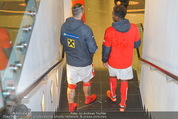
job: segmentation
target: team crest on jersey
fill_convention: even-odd
[[[67,40],[68,44],[68,47],[75,48],[75,40],[73,39],[68,38]]]

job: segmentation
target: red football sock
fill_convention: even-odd
[[[117,78],[111,78],[110,76],[109,86],[110,84],[111,97],[112,97],[116,96],[115,92],[117,85]]]
[[[69,107],[69,112],[74,112],[75,111],[77,107],[77,103],[68,103]]]
[[[121,105],[124,106],[127,99],[128,86],[128,82],[127,81],[123,82],[121,80],[120,94],[121,92]]]

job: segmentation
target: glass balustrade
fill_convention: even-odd
[[[31,36],[36,17],[37,17],[37,13],[40,2],[40,0],[0,0],[0,109],[3,109],[7,102],[6,103],[6,98],[13,98],[9,96],[15,96],[15,91],[14,91],[18,84],[23,66],[24,61],[25,59],[26,53]],[[8,55],[9,53],[9,57],[8,59]]]

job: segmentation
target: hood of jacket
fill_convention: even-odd
[[[80,26],[84,24],[82,20],[77,20],[72,17],[70,17],[66,19],[65,26],[66,30],[71,31],[73,31],[80,27]]]
[[[128,19],[121,19],[121,20],[117,22],[113,22],[112,25],[112,27],[116,30],[120,32],[128,32],[130,30],[131,26],[131,25]]]

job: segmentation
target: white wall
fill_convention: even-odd
[[[52,1],[46,0],[41,0],[37,17],[32,34],[29,45],[22,71],[21,78],[22,79],[20,83],[19,82],[17,93],[24,89],[27,86],[35,81],[42,74],[50,68],[59,58],[60,52],[59,54],[60,48],[60,40],[59,42],[60,34],[60,28],[64,20],[64,16],[63,12],[64,8],[63,0],[50,0]],[[24,85],[19,84],[21,83]]]
[[[143,58],[178,76],[178,37],[177,39],[178,31],[178,10],[177,3],[178,5],[178,0],[146,0],[144,28],[143,51]],[[178,111],[178,81],[173,81],[171,82],[166,80],[166,76],[163,74],[159,72],[154,70],[150,70],[150,68],[148,65],[142,64],[141,75],[141,86],[140,84],[142,99],[143,103],[149,111]]]
[[[64,0],[64,20],[65,22],[66,18],[70,17],[72,15],[71,10],[71,0]]]
[[[45,72],[61,58],[61,48],[62,48],[60,44],[60,33],[61,25],[63,24],[65,15],[64,11],[67,10],[69,11],[68,8],[69,7],[65,8],[66,3],[63,2],[67,0],[41,0],[38,12],[37,17],[33,30],[25,60],[22,71],[19,83],[16,92],[18,94],[22,92],[34,82]],[[23,99],[22,101],[26,106],[32,110],[30,111],[42,111],[42,107],[41,106],[43,93],[44,93],[45,101],[45,111],[55,111],[59,105],[59,100],[61,81],[62,72],[65,62],[65,60],[58,70],[58,73],[55,69],[46,77],[48,77],[47,81],[44,81],[38,86],[32,90],[27,98],[28,99]],[[53,102],[51,102],[51,83],[53,83],[53,88],[52,90],[54,91]],[[58,85],[57,83],[57,79],[56,75],[58,75],[59,79]]]

